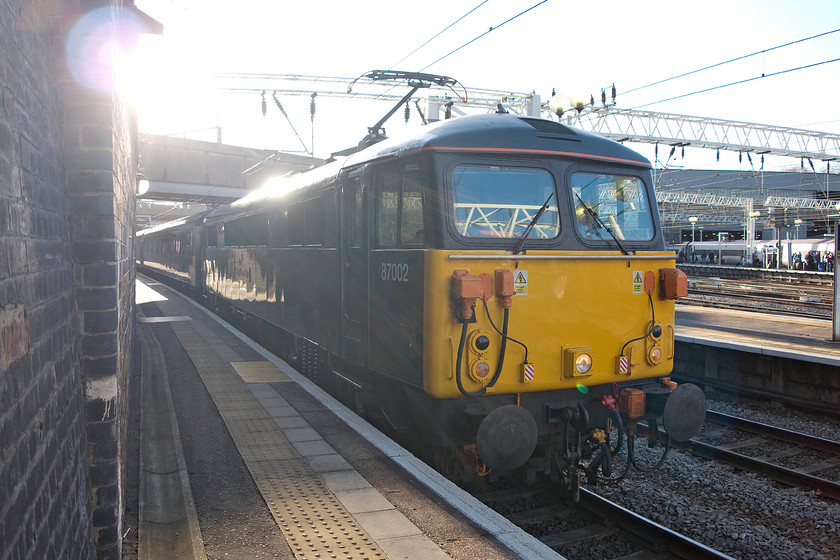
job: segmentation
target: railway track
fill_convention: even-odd
[[[690,278],[688,296],[680,299],[680,303],[684,304],[782,314],[791,314],[802,317],[821,318],[831,318],[833,306],[833,289],[824,285],[776,283],[765,280],[706,278]]]
[[[817,495],[840,501],[840,443],[708,410],[705,425],[698,436],[687,442],[672,442],[672,445],[704,458],[725,461],[741,469],[760,474],[783,484],[811,489]]]
[[[523,485],[475,495],[483,502],[569,560],[597,558],[608,559],[662,560],[671,559],[727,559],[731,557],[636,514],[592,492],[581,488],[579,504],[566,502],[554,484],[539,482],[532,486]]]

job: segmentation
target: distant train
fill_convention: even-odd
[[[666,379],[674,364],[674,300],[687,292],[686,276],[675,268],[675,254],[665,250],[648,161],[624,146],[552,121],[495,113],[443,121],[406,140],[385,140],[353,155],[287,179],[206,214],[137,233],[140,270],[175,281],[209,306],[232,318],[301,371],[416,451],[449,477],[464,482],[486,473],[503,474],[521,467],[551,474],[575,495],[583,473],[592,478],[614,478],[611,457],[630,446],[637,422],[653,427],[661,421],[671,438],[688,439],[699,429],[706,411],[704,394],[694,385],[677,385]],[[648,436],[665,447],[656,428]]]
[[[835,252],[834,236],[822,238],[807,239],[759,240],[755,242],[754,248],[755,260],[748,253],[745,241],[702,241],[668,245],[668,249],[675,251],[678,257],[678,262],[705,264],[709,263],[734,266],[739,265],[745,265],[767,267],[775,267],[776,260],[781,252],[781,260],[778,264],[783,267],[790,267],[798,255],[804,261],[805,256],[810,253],[824,257]]]

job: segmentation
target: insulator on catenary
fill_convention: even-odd
[[[313,92],[311,95],[310,107],[310,111],[311,119],[315,120],[314,119],[316,108],[315,97],[317,96],[317,92]]]
[[[410,118],[410,113],[411,113],[409,104],[407,102],[404,108],[404,119],[406,123],[408,123]]]
[[[265,98],[265,92],[264,90],[261,94],[261,105],[262,115],[266,117],[267,111],[267,104]]]

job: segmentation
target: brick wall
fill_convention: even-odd
[[[97,558],[119,558],[121,554],[121,536],[126,453],[129,382],[133,359],[134,289],[133,236],[137,130],[133,110],[109,89],[99,92],[64,72],[59,77],[64,107],[63,146],[71,235],[71,248],[80,352],[80,369],[83,387],[92,514],[92,534]],[[86,13],[101,2],[90,0],[62,19],[62,37],[76,24],[78,13]]]
[[[82,63],[90,70],[91,58],[64,45],[80,16],[99,6],[122,6],[120,0],[69,0],[61,3],[0,0],[0,159],[0,560],[32,558],[120,558],[128,387],[133,360],[134,281],[132,236],[133,232],[137,132],[133,112],[107,87],[100,89],[81,84],[69,64]],[[99,41],[110,39],[116,27],[107,24]],[[98,68],[97,78],[107,77],[107,69]]]
[[[0,544],[0,559],[39,558],[93,558],[94,552],[91,531],[90,487],[86,455],[84,404],[77,340],[74,285],[61,144],[61,105],[54,78],[54,20],[25,0],[0,0],[0,133]]]

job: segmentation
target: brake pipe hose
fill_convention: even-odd
[[[624,352],[627,346],[632,343],[647,338],[653,331],[656,326],[654,308],[652,301],[652,296],[648,294],[650,304],[651,314],[652,319],[650,328],[643,336],[632,339],[628,341],[623,345],[621,349],[620,356],[624,356]]]
[[[495,331],[502,336],[503,340],[502,344],[503,344],[500,354],[503,360],[506,340],[509,340],[523,347],[525,354],[524,362],[528,364],[528,349],[525,344],[511,337],[507,336],[509,313],[509,308],[504,308],[503,331],[499,331],[499,330],[494,323],[490,314],[486,301],[485,300],[484,305],[488,320]],[[494,379],[493,383],[495,383]]]

